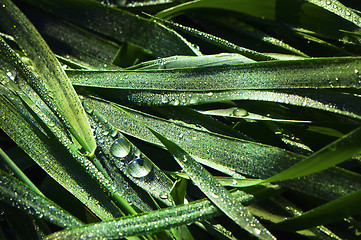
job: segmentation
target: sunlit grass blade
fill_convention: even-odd
[[[119,216],[119,210],[113,204],[96,182],[81,167],[77,165],[71,154],[56,141],[50,138],[34,125],[28,115],[23,115],[20,112],[25,110],[20,100],[14,95],[12,95],[5,91],[1,94],[0,102],[1,106],[0,111],[3,121],[0,121],[0,128],[16,143],[41,167],[51,176],[82,202],[101,219],[109,219],[115,216]],[[13,106],[20,107],[17,109]],[[7,99],[12,99],[12,102]]]
[[[347,7],[337,0],[307,0],[307,2],[309,2],[327,10],[351,22],[356,25],[356,26],[361,27],[361,17],[351,9]]]
[[[31,60],[40,78],[35,80],[33,76],[24,76],[26,79],[52,109],[55,112],[61,117],[72,134],[76,139],[88,153],[90,156],[94,153],[96,146],[95,140],[92,134],[83,109],[76,93],[62,67],[48,46],[34,27],[16,6],[10,0],[5,0],[0,11],[1,25],[15,37],[18,44]],[[1,39],[1,53],[12,60],[14,65],[21,74],[28,73],[18,69],[23,67],[17,63],[18,59],[10,49],[6,49],[6,45]]]
[[[168,228],[179,226],[211,218],[220,215],[221,211],[208,200],[201,199],[203,200],[194,201],[188,204],[180,205],[175,207],[158,210],[139,215],[126,217],[94,224],[89,224],[83,227],[60,231],[48,236],[44,239],[55,239],[59,240],[64,239],[82,239],[86,238],[99,239],[110,239],[138,235],[142,235],[148,233],[158,232]],[[247,206],[254,198],[250,195],[246,195],[236,192],[231,194]]]
[[[213,176],[186,152],[176,144],[163,136],[153,129],[133,117],[129,113],[125,112],[127,114],[144,125],[167,149],[174,157],[177,162],[188,175],[193,182],[212,202],[238,225],[253,235],[260,239],[276,239],[272,235],[254,216],[250,214],[248,210],[227,191]],[[121,107],[120,110],[125,111]]]
[[[36,193],[40,195],[44,195],[43,194],[33,183],[21,170],[10,158],[3,150],[3,149],[0,148],[0,159],[9,167],[16,177],[22,181],[24,183]]]
[[[357,119],[361,119],[360,104],[361,98],[351,94],[318,90],[308,89],[294,89],[290,90],[245,90],[227,91],[205,92],[155,91],[139,91],[124,93],[124,98],[137,105],[174,106],[189,106],[237,100],[257,101],[274,102],[309,108],[318,109],[350,117]],[[253,115],[245,110],[233,107],[226,109],[203,111],[204,114],[212,115],[247,118],[257,120],[282,121],[277,119],[264,116],[260,117],[255,114]],[[289,122],[310,122],[308,121],[295,121],[289,120]],[[122,99],[121,94],[118,94],[119,101]]]
[[[141,47],[148,53],[156,57],[167,57],[173,55],[200,55],[200,52],[182,37],[174,31],[159,24],[145,19],[120,9],[114,8],[104,5],[92,0],[82,0],[52,1],[44,0],[40,1],[26,0],[25,1],[52,14],[83,27],[94,31],[122,42],[126,41]]]
[[[359,190],[340,198],[335,200],[327,203],[309,211],[299,216],[292,218],[288,219],[273,226],[276,229],[281,229],[289,231],[293,231],[298,230],[305,229],[334,222],[338,220],[342,220],[343,218],[357,214],[361,211],[360,201],[361,199],[361,190]]]
[[[31,214],[44,219],[52,223],[64,228],[73,227],[78,227],[84,224],[79,220],[53,202],[48,199],[42,195],[38,194],[22,183],[18,180],[12,177],[1,170],[0,171],[0,199],[5,202],[21,210],[25,210],[29,214]]]
[[[121,172],[137,185],[167,205],[170,206],[174,205],[169,196],[173,183],[154,163],[121,133],[116,130],[108,121],[106,118],[86,104],[84,104],[86,110],[91,119],[93,120],[92,125],[96,139],[100,143],[99,148],[101,155],[105,155],[105,158],[103,158],[102,163],[109,166],[108,170],[112,172],[109,168],[113,168],[117,169],[116,173],[118,175],[120,170]],[[127,190],[125,188],[124,193],[128,195],[131,189]],[[127,186],[120,186],[121,188]],[[129,185],[128,188],[132,188]]]
[[[159,12],[156,16],[160,18],[169,19],[184,13],[195,11],[201,9],[212,9],[232,11],[243,14],[249,15],[256,18],[264,20],[272,21],[273,23],[282,22],[292,27],[306,29],[317,32],[323,35],[336,40],[344,38],[344,34],[339,31],[340,29],[347,30],[354,32],[357,31],[359,23],[357,23],[359,17],[342,5],[337,1],[330,1],[322,0],[321,2],[316,0],[300,2],[296,1],[257,0],[198,0],[183,3]]]
[[[285,61],[272,61],[240,64],[232,66],[223,66],[215,67],[155,70],[123,71],[66,71],[74,86],[78,86],[140,90],[197,91],[213,91],[228,90],[251,89],[283,89],[306,88],[353,88],[361,86],[360,72],[361,68],[361,58],[319,58],[303,60]]]
[[[206,67],[210,66],[231,65],[242,63],[252,62],[254,61],[239,54],[225,53],[210,55],[196,56],[175,56],[166,58],[162,58],[154,60],[141,63],[127,68],[127,70],[135,70],[161,69],[184,68]]]
[[[245,174],[262,179],[268,178],[290,167],[295,163],[305,158],[305,156],[290,152],[276,147],[232,138],[175,123],[127,108],[122,107],[138,119],[179,145],[195,158],[199,162],[205,165],[227,174],[232,175],[239,173]],[[326,200],[336,198],[352,192],[361,186],[361,179],[359,175],[355,174],[335,168],[297,180],[287,182],[283,185],[295,190]],[[111,104],[101,101],[89,98],[85,98],[85,102],[102,114],[108,116],[108,120],[114,127],[123,132],[130,135],[156,145],[162,146],[160,142],[153,136],[149,134],[147,129],[136,121],[125,114]],[[306,190],[305,186],[312,186],[312,191]]]
[[[193,28],[184,26],[180,24],[168,21],[158,18],[151,16],[153,18],[168,26],[184,32],[191,35],[210,43],[220,47],[226,50],[231,52],[238,53],[244,56],[257,61],[273,60],[276,59],[272,57],[253,50],[242,47],[239,46],[233,43],[221,38],[208,33],[203,32]]]

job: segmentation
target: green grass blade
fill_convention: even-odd
[[[347,30],[354,32],[359,29],[359,17],[337,1],[332,1],[325,0],[319,1],[313,0],[301,2],[297,1],[279,0],[194,0],[160,11],[156,16],[160,18],[169,19],[184,13],[195,11],[201,9],[213,9],[231,11],[251,16],[260,19],[268,21],[285,23],[289,26],[296,28],[302,28],[317,32],[323,35],[336,40],[343,39],[345,35],[339,31],[340,29]]]
[[[238,225],[253,235],[260,239],[275,239],[274,237],[250,212],[225,189],[213,176],[186,152],[175,143],[169,140],[148,126],[142,123],[168,150],[173,155],[177,162],[188,175],[197,187],[220,209]],[[141,122],[126,112],[124,112],[135,120]],[[120,108],[119,108],[121,111],[126,111]]]
[[[51,100],[51,106],[56,105],[51,109],[59,115],[77,140],[88,153],[90,156],[94,153],[96,146],[95,140],[92,133],[79,99],[76,93],[62,67],[48,46],[34,27],[16,6],[10,0],[5,0],[0,11],[1,24],[15,37],[17,42],[32,61],[37,72],[41,77],[41,83],[37,82],[31,82],[35,90],[40,90],[40,96],[49,95],[44,99],[48,104]],[[5,46],[2,42],[2,54],[12,55],[11,51],[4,51]],[[16,57],[11,58],[16,61]]]
[[[27,115],[21,114],[25,109],[22,105],[21,101],[14,95],[7,92],[2,87],[2,94],[0,100],[0,114],[4,120],[0,122],[1,129],[17,144],[41,167],[60,184],[66,188],[70,192],[101,219],[109,219],[115,216],[119,216],[118,210],[94,181],[76,162],[69,152],[62,147],[58,142],[48,138],[44,133],[34,125]],[[8,99],[12,99],[10,102]]]
[[[291,90],[281,90],[277,91],[267,90],[245,90],[231,91],[209,92],[190,92],[168,91],[159,91],[155,92],[145,91],[139,91],[126,93],[124,97],[129,101],[137,105],[174,106],[174,105],[185,106],[197,105],[213,103],[225,101],[241,100],[273,102],[282,103],[297,106],[318,109],[350,117],[357,119],[361,118],[360,106],[361,102],[360,97],[349,94],[334,92],[328,92],[320,90],[307,89],[293,89]],[[258,120],[263,120],[278,121],[276,119],[265,117],[258,117],[255,115],[251,115],[245,111],[242,117],[241,112],[237,111],[233,115],[233,111],[228,111],[223,114],[218,114],[215,112],[204,112],[202,113],[213,115],[223,115],[223,116],[248,118]],[[308,121],[292,121],[301,123]],[[118,94],[120,100],[121,94]],[[231,108],[227,110],[233,110]]]
[[[249,63],[232,66],[228,66],[180,69],[139,71],[66,71],[74,86],[98,87],[105,88],[148,90],[166,90],[189,91],[209,91],[251,89],[282,89],[305,88],[353,88],[361,86],[360,72],[361,70],[361,58],[349,58],[327,58],[287,61],[274,61]]]
[[[284,229],[288,231],[293,231],[298,230],[305,229],[334,222],[338,220],[342,220],[343,218],[357,214],[361,211],[360,201],[361,199],[361,189],[343,197],[327,203],[309,211],[301,215],[284,221],[274,225],[274,229]]]
[[[155,57],[167,57],[173,55],[200,55],[200,52],[182,37],[174,31],[162,25],[145,19],[123,10],[110,7],[99,3],[93,0],[77,0],[57,1],[41,0],[43,1],[26,0],[26,2],[42,9],[68,21],[76,24],[80,26],[97,32],[122,42],[126,41],[143,48],[147,52]]]
[[[231,138],[224,136],[181,125],[127,108],[124,108],[140,120],[180,146],[192,155],[198,162],[216,169],[230,175],[237,173],[241,173],[264,179],[276,174],[290,167],[295,163],[305,158],[304,156],[286,151],[282,149],[252,142]],[[361,180],[359,176],[334,168],[322,172],[293,182],[289,181],[283,185],[298,191],[318,197],[322,199],[334,199],[349,193],[361,186]],[[123,113],[115,107],[104,102],[93,99],[86,98],[85,101],[103,115],[109,116],[107,120],[115,127],[119,130],[125,133],[156,145],[161,146],[160,142],[154,137],[148,134],[146,128]],[[312,186],[313,191],[307,190],[306,186]]]
[[[164,20],[159,18],[153,17],[154,18],[164,24],[168,26],[182,31],[186,33],[194,36],[205,41],[220,47],[226,50],[231,52],[238,53],[244,56],[257,61],[274,60],[275,58],[266,55],[259,52],[242,47],[238,46],[237,45],[226,40],[208,33],[203,32],[193,28],[184,26],[180,24]]]
[[[0,171],[0,199],[5,202],[19,209],[24,210],[28,213],[32,214],[40,218],[42,218],[56,225],[64,228],[73,227],[78,227],[84,224],[79,220],[53,202],[48,199],[42,195],[40,195],[35,192],[18,180],[12,177],[1,170]]]
[[[94,133],[98,142],[103,144],[98,146],[102,154],[106,156],[103,160],[108,162],[108,165],[120,171],[134,183],[161,201],[168,206],[174,205],[169,196],[173,183],[152,161],[133,144],[121,133],[116,130],[108,121],[106,118],[93,109],[88,105],[84,104],[88,114],[92,118],[93,122]],[[129,195],[128,190],[123,192]]]
[[[309,2],[327,10],[351,22],[356,25],[356,26],[361,27],[361,17],[351,9],[347,7],[337,0],[307,0],[307,2]]]
[[[208,200],[198,200],[187,204],[155,211],[140,215],[121,218],[111,221],[103,222],[94,224],[90,224],[80,228],[69,229],[57,232],[51,235],[47,236],[46,240],[55,239],[59,240],[64,239],[82,239],[86,238],[99,239],[109,239],[118,238],[162,231],[166,228],[169,228],[207,219],[220,215],[221,211]],[[246,205],[253,197],[249,195],[244,196],[236,192],[232,195],[239,198],[237,199]]]
[[[213,66],[228,65],[232,65],[242,63],[252,62],[254,61],[239,54],[229,53],[222,53],[220,54],[209,55],[197,56],[175,56],[166,58],[162,58],[150,61],[144,62],[134,66],[127,68],[127,70],[137,70],[164,69],[183,68],[206,67]]]
[[[34,191],[36,193],[39,195],[44,195],[21,170],[10,158],[3,150],[3,149],[0,148],[0,157],[3,161],[12,171],[17,178],[18,178]]]

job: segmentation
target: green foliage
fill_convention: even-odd
[[[201,0],[187,1],[137,0],[133,1],[59,0],[5,0],[0,2],[0,181],[1,239],[92,239],[304,239],[355,239],[360,236],[361,142],[361,40],[361,6],[357,1],[315,0]]]

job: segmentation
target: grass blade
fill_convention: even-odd
[[[142,123],[168,150],[173,155],[177,162],[188,175],[195,185],[199,187],[202,192],[220,209],[238,225],[253,235],[260,239],[275,239],[273,235],[254,217],[250,214],[248,210],[227,191],[212,175],[197,162],[186,152],[176,144],[170,141],[153,129],[143,123]],[[139,121],[124,110],[119,108],[135,120]]]
[[[66,71],[74,86],[79,86],[139,90],[204,91],[236,90],[243,89],[283,89],[306,88],[353,88],[361,86],[360,72],[361,70],[361,58],[324,58],[288,61],[273,61],[249,63],[232,66],[224,66],[216,67],[156,70],[122,71]]]
[[[116,219],[112,221],[103,222],[94,224],[90,224],[80,228],[69,229],[57,232],[44,238],[47,240],[54,239],[58,240],[67,239],[82,239],[86,238],[99,239],[111,239],[156,232],[158,232],[168,228],[179,226],[186,224],[211,218],[215,216],[219,216],[221,213],[218,208],[213,205],[209,200],[198,200],[187,204],[155,211],[144,214]],[[254,197],[248,195],[241,197],[243,195],[236,192],[233,196],[241,198],[237,201],[241,201],[246,204]]]
[[[274,225],[274,229],[284,229],[288,231],[294,231],[318,226],[323,225],[334,222],[338,220],[342,220],[343,218],[357,214],[361,211],[360,201],[361,199],[361,189],[343,197],[327,203],[309,211],[301,215],[284,221]]]
[[[0,199],[15,207],[16,207],[40,218],[43,218],[48,221],[59,226],[64,228],[73,227],[78,227],[84,224],[79,220],[53,202],[48,199],[42,195],[37,194],[22,183],[18,180],[12,177],[1,170],[0,171]]]
[[[32,61],[38,73],[41,77],[42,83],[31,81],[34,78],[27,78],[36,91],[37,89],[41,96],[47,95],[44,99],[46,103],[51,105],[53,111],[59,115],[67,126],[76,139],[88,153],[90,156],[94,153],[96,146],[95,140],[92,133],[79,99],[76,93],[62,67],[50,49],[35,28],[16,6],[10,0],[4,0],[0,12],[0,18],[4,27],[15,37],[17,42]],[[1,52],[7,56],[14,61],[18,61],[10,49],[6,49],[5,43],[1,40],[2,50]],[[18,64],[14,62],[15,67]]]
[[[104,5],[92,0],[78,0],[54,1],[44,0],[40,1],[28,0],[24,1],[42,9],[68,21],[76,24],[80,26],[97,32],[122,42],[126,41],[143,48],[146,52],[155,57],[167,57],[173,55],[200,55],[200,52],[182,37],[174,31],[162,25],[145,19],[120,9],[114,8]]]

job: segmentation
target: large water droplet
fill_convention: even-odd
[[[243,117],[248,116],[248,113],[245,109],[237,108],[232,112],[233,116],[239,117]]]
[[[113,142],[110,148],[110,153],[115,157],[120,158],[124,158],[128,156],[130,154],[131,150],[131,143],[127,140],[124,138],[122,137]]]
[[[159,195],[160,198],[163,199],[167,199],[168,197],[168,193],[166,192],[161,192]]]
[[[130,162],[127,168],[127,172],[132,176],[135,178],[141,178],[146,176],[152,171],[153,165],[146,159],[138,158]]]

